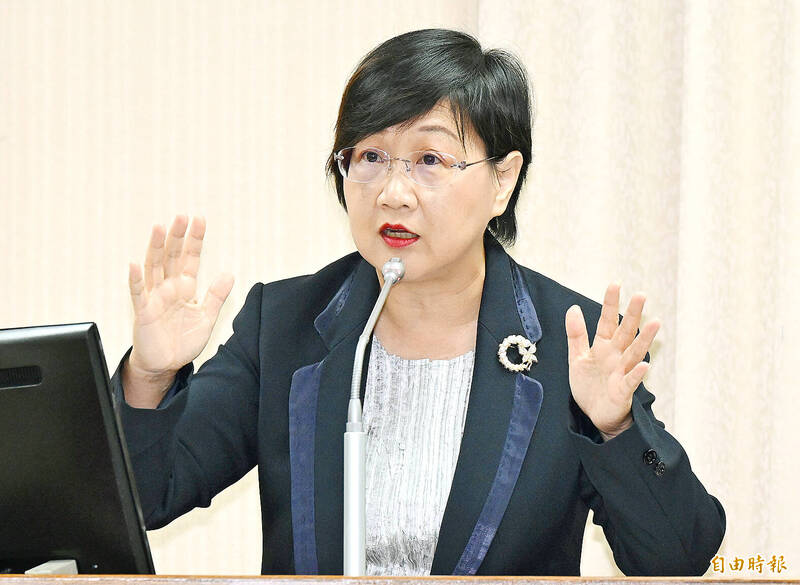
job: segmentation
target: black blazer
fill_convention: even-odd
[[[641,385],[633,396],[633,426],[606,444],[572,399],[569,385],[564,315],[571,304],[581,305],[591,337],[600,312],[600,305],[529,269],[517,265],[494,240],[486,238],[486,279],[479,314],[473,376],[463,439],[433,561],[432,574],[539,575],[578,575],[584,526],[589,508],[594,509],[594,521],[602,526],[621,570],[630,575],[699,575],[705,572],[725,533],[724,510],[693,474],[686,453],[650,411],[654,397]],[[354,252],[313,274],[253,287],[233,324],[234,334],[193,376],[191,363],[179,372],[172,395],[156,410],[137,410],[124,403],[118,370],[113,379],[148,529],[157,528],[197,506],[208,506],[214,496],[258,464],[263,532],[262,573],[342,574],[343,437],[355,345],[379,291],[375,269]],[[507,335],[521,334],[537,344],[537,362],[526,372],[515,374],[502,367],[497,357],[498,345]]]

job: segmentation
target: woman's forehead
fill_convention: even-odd
[[[400,140],[406,137],[414,138],[421,137],[435,137],[443,140],[459,149],[469,145],[475,146],[475,140],[474,133],[469,125],[463,129],[465,141],[462,143],[453,110],[450,107],[449,103],[439,103],[426,113],[412,120],[407,121],[388,127],[381,131],[374,134],[373,137],[389,140]]]

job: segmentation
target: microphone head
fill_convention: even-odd
[[[401,259],[395,257],[387,261],[382,268],[382,274],[385,282],[391,280],[393,284],[400,280],[404,276],[405,270],[404,264]]]

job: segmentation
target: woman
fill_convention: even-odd
[[[235,321],[233,337],[193,376],[191,362],[201,351],[233,282],[229,275],[218,278],[201,305],[193,300],[205,222],[195,219],[184,242],[188,219],[177,217],[166,239],[162,228],[153,229],[144,270],[131,264],[130,287],[135,311],[134,344],[114,378],[121,399],[121,412],[148,527],[159,527],[196,506],[207,506],[213,496],[258,464],[264,540],[262,573],[342,573],[342,439],[355,344],[383,281],[379,268],[393,255],[404,260],[406,276],[394,287],[379,318],[368,359],[364,411],[368,434],[368,572],[375,574],[480,574],[577,575],[587,509],[604,529],[620,568],[628,574],[703,574],[723,538],[724,511],[693,474],[684,451],[651,414],[652,395],[640,384],[647,369],[646,353],[660,325],[655,320],[639,327],[644,297],[636,294],[618,323],[619,285],[610,285],[601,306],[516,263],[501,248],[516,237],[515,206],[531,157],[530,105],[525,71],[512,56],[496,51],[483,52],[474,38],[448,30],[423,30],[392,38],[365,56],[344,91],[328,168],[347,213],[357,251],[314,274],[253,287]]]

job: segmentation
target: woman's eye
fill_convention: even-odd
[[[377,163],[382,161],[380,154],[374,151],[366,151],[361,154],[360,159],[366,162],[373,163]]]
[[[421,163],[425,165],[431,166],[443,163],[442,162],[441,158],[435,154],[431,153],[424,153],[421,157]]]

